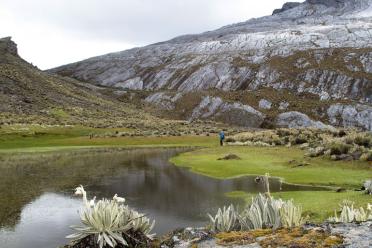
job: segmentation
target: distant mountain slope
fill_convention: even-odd
[[[28,63],[18,56],[16,44],[9,38],[0,39],[0,123],[10,123],[14,122],[27,123],[27,122],[53,124],[80,124],[94,126],[123,126],[132,123],[138,126],[147,121],[148,123],[160,121],[158,119],[135,108],[134,106],[120,102],[105,94],[105,88],[82,83],[76,80],[46,73],[40,70]]]
[[[303,3],[287,4],[281,9],[275,10],[273,15],[223,27],[217,30],[196,35],[186,35],[167,41],[140,48],[100,56],[56,68],[50,71],[95,84],[135,90],[166,91],[178,92],[183,95],[193,92],[208,91],[237,92],[245,92],[251,99],[234,99],[233,104],[246,104],[254,102],[255,111],[259,110],[259,100],[270,100],[277,111],[269,111],[263,108],[258,116],[265,116],[275,120],[284,111],[301,111],[312,117],[334,125],[349,126],[356,126],[372,130],[372,108],[372,0],[308,0]],[[206,116],[204,112],[212,111],[200,107],[182,115],[186,118],[215,118],[218,113],[225,118],[228,112],[222,105]],[[255,92],[269,88],[286,96],[293,93],[297,98],[291,97],[280,99],[254,99]],[[316,98],[319,105],[310,104],[315,109],[299,108],[290,103],[287,108],[280,109],[279,105],[290,100],[300,102]],[[156,104],[170,99],[159,97],[148,98],[147,102]],[[180,94],[174,102],[182,101]],[[254,126],[260,126],[261,121],[254,122]],[[221,100],[230,100],[224,98],[224,94],[220,93]],[[225,121],[236,120],[235,115]],[[193,112],[198,110],[202,112],[198,115]],[[200,98],[200,104],[207,103]],[[183,108],[189,109],[190,105]]]

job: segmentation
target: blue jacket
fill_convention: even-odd
[[[220,135],[220,140],[224,140],[225,139],[225,135],[223,131],[221,133],[220,131],[219,137]]]

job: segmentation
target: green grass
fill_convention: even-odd
[[[207,148],[182,154],[171,159],[171,162],[179,166],[188,167],[194,172],[208,176],[223,179],[237,177],[247,175],[263,175],[269,172],[271,176],[283,178],[287,182],[297,184],[318,185],[352,187],[360,187],[362,183],[365,179],[372,178],[372,167],[370,163],[356,161],[352,162],[338,161],[333,161],[322,158],[310,158],[304,159],[304,152],[298,148],[272,147],[224,147],[220,148]],[[236,154],[243,159],[240,160],[225,160],[221,161],[216,159],[230,153]],[[309,165],[299,167],[294,163],[289,163],[292,159],[301,162],[307,162]]]
[[[124,128],[93,128],[78,126],[48,126],[44,127],[37,125],[12,125],[10,126],[3,126],[0,130],[0,152],[24,152],[53,151],[63,149],[76,149],[94,147],[102,147],[141,146],[152,147],[173,146],[201,146],[208,147],[217,145],[218,141],[216,137],[200,136],[176,136],[158,137],[154,136],[144,137],[98,137],[90,139],[89,134],[101,134],[119,132],[126,132],[131,130]]]
[[[173,163],[179,166],[190,168],[194,172],[216,178],[223,179],[237,177],[247,175],[263,175],[268,172],[272,176],[283,178],[287,182],[297,184],[319,185],[345,187],[350,189],[353,188],[360,188],[364,180],[372,177],[372,164],[365,162],[358,162],[333,161],[323,158],[304,158],[304,151],[294,147],[290,148],[280,147],[227,147],[207,148],[181,154],[171,159]],[[334,211],[339,209],[339,205],[345,198],[354,201],[357,207],[362,206],[366,207],[366,203],[372,203],[372,197],[361,192],[357,192],[350,190],[340,193],[333,191],[294,191],[274,193],[272,195],[277,198],[288,199],[294,199],[295,203],[301,204],[306,215],[309,215],[311,221],[320,222],[333,215]],[[245,192],[230,192],[227,196],[244,198],[248,203],[253,195]],[[230,153],[240,156],[241,160],[216,160]],[[295,162],[289,163],[292,159],[302,163],[309,163],[309,165],[298,167]]]
[[[311,221],[318,222],[323,221],[329,217],[334,215],[334,210],[339,211],[339,204],[345,199],[353,201],[355,203],[355,207],[362,207],[366,208],[367,204],[372,202],[372,197],[361,192],[349,191],[339,193],[332,191],[296,191],[292,192],[286,192],[272,193],[273,198],[281,198],[285,200],[293,199],[296,204],[300,204],[303,208],[304,214],[309,216]],[[227,196],[234,198],[240,198],[244,199],[247,203],[251,202],[252,194],[238,191],[228,193]]]
[[[50,114],[58,118],[62,119],[66,119],[71,116],[62,109],[60,109],[54,108],[56,109],[51,109],[50,112]]]

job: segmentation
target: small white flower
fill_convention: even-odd
[[[124,203],[125,201],[125,199],[121,197],[118,197],[118,195],[116,193],[113,198],[113,200],[117,202],[118,203]]]
[[[95,197],[91,200],[90,201],[89,203],[90,207],[94,207],[95,205],[96,196],[93,196]]]
[[[82,185],[78,186],[80,187],[75,188],[75,195],[84,195],[86,193]]]

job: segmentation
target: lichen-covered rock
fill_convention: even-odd
[[[232,103],[224,102],[220,97],[214,97],[206,96],[194,110],[189,120],[202,119],[213,119],[227,123],[239,126],[250,127],[260,127],[264,121],[265,115],[248,105],[244,105],[236,102]]]
[[[311,119],[306,115],[302,113],[294,111],[290,112],[286,112],[278,115],[276,119],[276,124],[278,127],[299,128],[305,127],[326,128],[330,128],[330,127],[319,121],[315,121]]]
[[[357,224],[354,223],[344,224],[335,225],[331,227],[332,233],[340,235],[344,237],[344,247],[349,248],[372,247],[372,234],[371,236],[372,228],[372,223],[371,221],[363,223]]]
[[[349,105],[335,104],[330,106],[327,112],[329,120],[332,125],[347,127],[358,127],[367,130],[372,131],[372,106],[359,104],[355,105]]]
[[[271,109],[272,105],[272,102],[265,99],[261,99],[259,102],[259,108],[262,109],[268,110]]]

